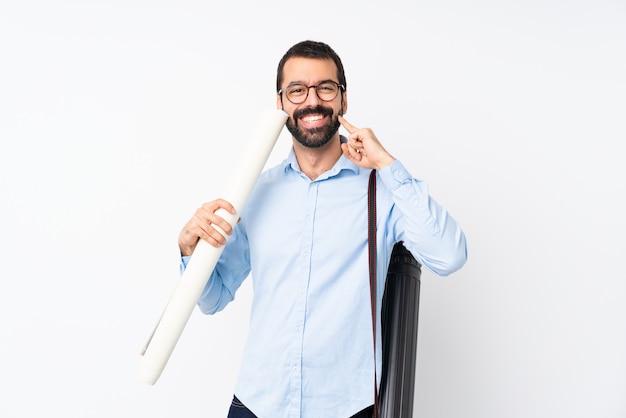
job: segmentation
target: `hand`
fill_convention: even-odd
[[[220,232],[220,228],[227,235],[232,235],[232,227],[230,223],[216,213],[220,208],[234,215],[236,214],[234,207],[228,202],[222,199],[218,199],[211,202],[204,203],[195,213],[179,234],[178,243],[182,256],[188,256],[192,254],[199,240],[202,239],[215,247],[219,247],[226,244],[226,237]]]
[[[352,161],[360,167],[380,170],[396,161],[383,147],[370,128],[365,128],[359,129],[352,125],[341,116],[339,116],[339,122],[349,132],[348,142],[341,145],[344,156]]]

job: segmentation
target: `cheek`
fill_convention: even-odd
[[[295,111],[297,110],[297,107],[294,106],[289,103],[285,102],[284,104],[283,102],[283,108],[282,110],[286,112],[289,116],[289,118],[293,120]]]
[[[287,126],[296,127],[296,121],[293,116],[293,113],[286,112],[288,113],[288,118],[286,122],[286,124]],[[285,108],[284,110],[286,111]]]

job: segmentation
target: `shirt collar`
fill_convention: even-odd
[[[343,155],[342,154],[338,160],[332,168],[318,178],[317,180],[321,180],[327,178],[332,177],[338,174],[343,170],[350,170],[357,174],[359,174],[360,167],[355,164]],[[281,164],[282,171],[286,174],[291,170],[297,173],[304,175],[301,170],[298,164],[293,147],[292,146],[286,159]],[[345,142],[345,137],[341,134],[342,142]]]

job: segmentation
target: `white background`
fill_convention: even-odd
[[[159,381],[153,387],[138,381],[139,353],[178,280],[177,234],[200,203],[216,197],[261,111],[275,107],[275,68],[283,53],[298,40],[311,39],[328,42],[343,59],[348,79],[349,108],[346,118],[355,125],[372,127],[385,146],[417,176],[429,182],[432,196],[449,209],[467,233],[470,259],[462,270],[444,279],[425,271],[422,284],[415,416],[433,418],[626,417],[626,274],[623,266],[626,226],[624,143],[626,139],[626,4],[620,0],[498,0],[409,2],[270,2],[130,1],[4,1],[0,7],[0,278],[0,417],[225,417],[232,393],[249,312],[250,288],[247,283],[228,310],[210,318],[195,310]],[[273,165],[284,157],[291,142],[284,130],[268,163]]]

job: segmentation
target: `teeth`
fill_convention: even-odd
[[[323,116],[321,115],[309,115],[311,116],[306,116],[301,119],[306,122],[312,122],[317,121],[323,119]]]

